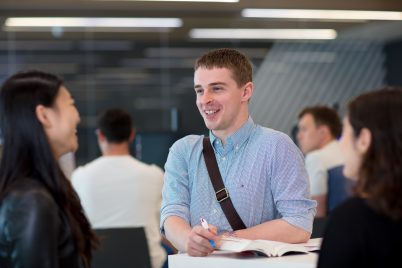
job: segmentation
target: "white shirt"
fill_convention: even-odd
[[[311,152],[307,154],[305,159],[306,165],[306,169],[310,179],[310,190],[312,196],[316,195],[320,195],[327,194],[328,190],[328,170],[334,167],[345,164],[340,150],[338,141],[332,141],[322,148]]]
[[[84,166],[75,170],[72,175],[72,183],[80,198],[82,205],[89,220],[93,228],[140,227],[145,227],[145,231],[146,235],[153,268],[161,268],[166,258],[166,253],[160,244],[161,238],[159,231],[159,225],[161,198],[161,194],[163,183],[163,171],[155,165],[148,165],[139,161],[131,156],[126,155],[124,156],[103,156],[98,158]]]

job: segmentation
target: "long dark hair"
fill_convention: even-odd
[[[71,184],[62,172],[52,151],[42,125],[37,118],[35,110],[37,105],[43,105],[47,107],[52,107],[63,83],[62,79],[52,74],[39,71],[28,71],[15,74],[5,81],[0,92],[0,129],[3,140],[3,150],[0,165],[0,201],[2,200],[10,187],[17,180],[25,177],[31,177],[40,181],[51,194],[58,205],[68,218],[72,231],[78,252],[82,259],[85,267],[89,267],[93,249],[97,248],[98,240],[92,231],[89,222],[85,216],[79,199]]]
[[[356,192],[360,195],[367,196],[368,203],[374,210],[395,220],[402,220],[402,214],[402,120],[402,88],[383,88],[383,89],[371,92],[361,95],[349,103],[348,110],[348,117],[356,138],[363,128],[367,128],[371,134],[371,143],[363,158],[361,167],[359,171],[359,178],[356,187]]]

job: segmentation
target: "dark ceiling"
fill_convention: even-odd
[[[330,28],[341,32],[349,28],[371,22],[344,22],[276,19],[261,19],[243,18],[240,11],[245,8],[274,8],[297,9],[317,9],[364,10],[402,11],[402,0],[396,0],[300,0],[296,1],[292,0],[241,0],[237,3],[185,2],[132,1],[124,1],[112,0],[106,1],[88,0],[0,0],[0,23],[2,24],[7,16],[79,16],[104,17],[175,17],[183,19],[183,26],[172,30],[169,34],[169,40],[180,41],[190,41],[188,33],[193,28]],[[134,33],[109,32],[107,33],[94,33],[93,38],[118,38],[144,40],[159,40],[160,36],[154,33]],[[50,32],[34,33],[19,32],[15,35],[20,39],[37,39],[49,37]],[[67,38],[82,38],[86,33],[65,33]],[[7,36],[5,32],[0,31],[0,38],[3,39]]]

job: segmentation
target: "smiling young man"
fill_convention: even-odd
[[[219,49],[208,52],[198,59],[195,64],[194,85],[197,106],[206,126],[210,131],[209,136],[223,181],[235,209],[247,228],[234,231],[235,236],[251,239],[268,239],[294,243],[307,241],[310,236],[316,203],[309,199],[309,185],[301,153],[286,134],[256,125],[249,115],[248,107],[254,88],[252,81],[252,68],[248,59],[238,51],[233,49]],[[203,156],[203,136],[190,135],[178,141],[172,146],[166,163],[161,214],[161,229],[176,248],[193,256],[206,256],[214,250],[209,239],[219,244],[220,235],[233,231],[215,195],[215,191],[211,183]],[[211,224],[209,231],[200,226],[200,218],[205,218]]]

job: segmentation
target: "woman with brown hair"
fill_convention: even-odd
[[[344,175],[349,178],[356,180],[355,196],[344,203],[334,211],[330,218],[324,237],[318,262],[318,267],[401,267],[402,263],[401,255],[402,249],[402,88],[386,88],[381,90],[369,92],[359,96],[350,102],[348,106],[348,112],[345,118],[342,136],[340,143],[345,158]]]
[[[92,231],[89,223],[84,214],[78,197],[57,163],[60,156],[68,152],[74,152],[78,147],[76,128],[80,118],[72,97],[60,78],[52,74],[38,71],[29,71],[15,74],[5,81],[0,91],[0,130],[3,141],[3,153],[0,166],[0,267],[5,268],[13,267],[24,268],[67,268],[90,267],[92,251],[98,244],[98,240]]]

